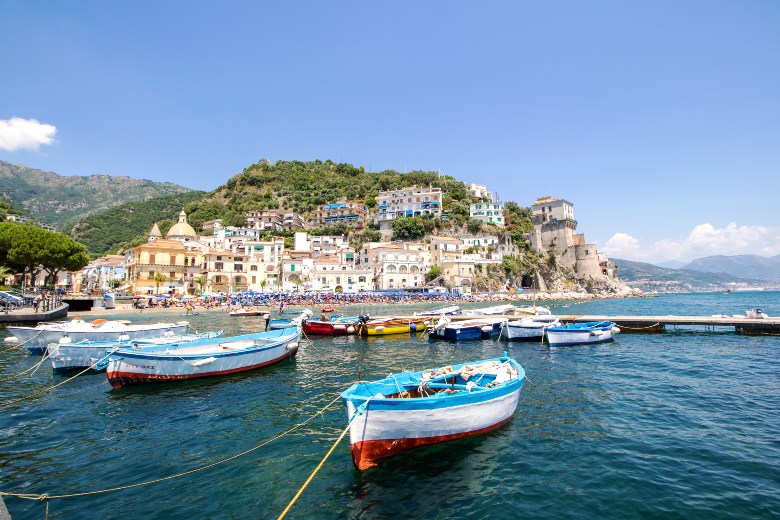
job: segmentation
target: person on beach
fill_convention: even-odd
[[[283,314],[284,305],[284,301],[282,300],[281,299],[279,306],[279,313],[280,315]]]

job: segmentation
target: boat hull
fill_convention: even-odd
[[[52,367],[55,373],[64,373],[96,367],[97,362],[106,361],[109,352],[130,346],[129,342],[100,342],[57,344],[50,344],[47,348],[47,352],[52,363]],[[167,336],[163,338],[156,338],[145,340],[136,340],[140,346],[154,347],[164,343],[187,342],[192,342],[202,339],[221,337],[222,331],[218,332],[206,333],[197,335],[173,336]]]
[[[406,334],[419,331],[424,330],[427,324],[431,322],[431,317],[416,317],[409,319],[396,319],[386,320],[379,322],[371,322],[363,323],[359,328],[362,335],[365,336],[388,335],[393,334]]]
[[[421,421],[421,411],[414,409],[409,410],[398,407],[383,407],[381,401],[372,401],[364,413],[356,417],[350,428],[350,438],[353,461],[358,469],[363,470],[373,467],[389,457],[417,448],[483,434],[499,427],[511,419],[517,407],[521,385],[517,385],[514,389],[492,398],[458,406],[449,406],[422,411],[425,419]],[[347,400],[347,411],[349,418],[354,415],[356,408],[353,402]],[[399,399],[386,399],[385,401],[403,401]]]
[[[107,370],[108,379],[114,388],[138,384],[184,381],[192,379],[221,376],[254,370],[266,366],[274,364],[295,356],[299,348],[300,330],[285,334],[283,329],[278,336],[278,340],[270,343],[250,346],[242,346],[249,341],[245,337],[223,338],[219,341],[212,341],[207,345],[214,345],[213,349],[193,354],[185,353],[187,346],[183,346],[181,351],[173,350],[156,353],[143,351],[137,352],[125,350],[120,351],[110,357]],[[271,338],[268,332],[258,336]]]
[[[548,343],[552,346],[560,346],[602,343],[612,341],[615,330],[614,324],[598,328],[588,327],[581,327],[576,324],[558,327],[551,327],[546,330]]]
[[[527,318],[522,320],[513,322],[509,322],[506,328],[506,336],[509,341],[543,341],[547,327],[560,326],[560,322],[556,318],[546,322],[537,320],[532,318]]]
[[[429,332],[429,338],[434,339],[442,339],[452,341],[468,341],[486,339],[501,334],[502,328],[502,324],[499,322],[495,323],[482,323],[471,325],[462,326],[461,324],[454,324],[438,330],[434,329]]]
[[[128,336],[129,340],[161,338],[169,332],[177,336],[186,334],[189,324],[183,323],[181,324],[165,324],[146,326],[130,326],[125,330],[100,331],[99,329],[92,331],[42,330],[34,328],[16,327],[7,329],[33,354],[43,354],[49,344],[58,343],[66,334],[72,343],[76,343],[84,341],[96,342],[117,341],[123,335]]]
[[[379,464],[387,458],[416,448],[469,437],[485,433],[501,426],[511,419],[515,412],[525,377],[524,368],[506,355],[502,357],[419,372],[407,372],[392,374],[383,380],[356,383],[341,394],[349,420],[350,442],[354,465],[361,471]]]
[[[355,323],[339,322],[311,321],[307,321],[302,324],[302,331],[308,335],[347,335],[356,334],[359,326]]]

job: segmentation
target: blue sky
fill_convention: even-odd
[[[209,191],[259,159],[296,160],[330,159],[379,170],[435,170],[464,181],[483,183],[502,197],[528,207],[539,196],[550,195],[573,202],[579,231],[611,256],[661,264],[715,254],[780,254],[780,6],[776,0],[627,2],[623,1],[368,2],[36,1],[0,0],[0,49],[0,159],[66,175],[110,174],[173,182]]]

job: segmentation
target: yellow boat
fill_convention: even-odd
[[[402,318],[390,317],[388,318],[377,318],[366,321],[360,323],[360,333],[364,336],[396,334],[410,333],[423,330],[428,324],[432,323],[433,318],[429,317],[408,317]]]

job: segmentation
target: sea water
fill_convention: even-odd
[[[346,427],[345,411],[339,401],[302,427],[268,442],[318,413],[354,381],[381,378],[398,371],[415,370],[498,356],[506,350],[524,366],[528,377],[512,422],[486,435],[402,454],[367,472],[353,469],[347,437],[340,443],[290,511],[287,518],[325,519],[442,518],[779,518],[780,509],[780,336],[741,336],[726,328],[681,327],[659,334],[618,334],[614,342],[587,346],[549,348],[540,344],[485,340],[457,344],[430,340],[419,334],[378,337],[311,338],[294,360],[245,374],[213,379],[112,390],[104,374],[86,374],[31,399],[0,407],[0,491],[61,495],[89,493],[183,475],[144,486],[49,500],[49,519],[119,518],[275,518],[284,509]],[[760,308],[770,316],[780,315],[780,292],[661,295],[655,298],[577,302],[540,302],[560,314],[661,315],[744,314],[746,309]],[[30,376],[13,377],[41,359],[5,345],[0,356],[0,405],[67,380],[45,363]],[[227,335],[263,330],[264,320],[213,312],[187,317],[197,331],[225,329]],[[13,519],[44,518],[46,502],[4,498]],[[344,307],[344,314],[408,314],[424,306]],[[172,316],[136,312],[118,316],[139,323],[171,320]]]

